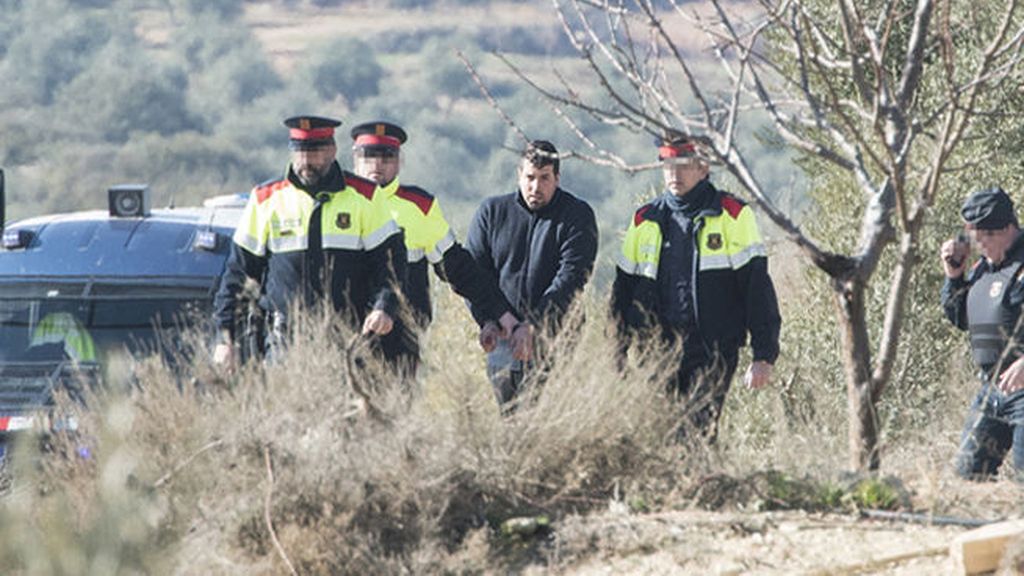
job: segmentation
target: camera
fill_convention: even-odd
[[[955,269],[958,268],[963,264],[963,260],[967,257],[967,252],[965,249],[964,255],[957,259],[954,254],[946,257],[945,258],[945,262]],[[969,238],[965,232],[962,231],[958,233],[955,239],[956,244],[967,246],[969,251]]]

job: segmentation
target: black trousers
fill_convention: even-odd
[[[684,352],[680,360],[676,374],[667,383],[667,393],[678,402],[684,410],[683,419],[676,435],[681,438],[686,436],[692,431],[713,442],[717,434],[717,424],[738,363],[738,348],[731,347],[721,351],[709,353],[703,350]]]
[[[416,325],[411,326],[403,319],[396,319],[392,331],[377,340],[376,351],[385,361],[389,367],[405,379],[414,378],[420,361],[420,349],[418,338],[420,330]]]

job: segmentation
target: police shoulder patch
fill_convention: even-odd
[[[425,214],[429,212],[435,201],[434,196],[421,188],[413,186],[400,186],[395,195],[414,204]]]
[[[373,199],[377,184],[370,180],[361,177],[346,171],[344,173],[344,177],[346,186],[351,187],[361,195],[371,200]]]
[[[258,203],[263,203],[268,199],[278,190],[282,189],[288,185],[288,181],[283,179],[271,179],[255,187],[253,192],[255,195]]]
[[[649,220],[652,213],[652,205],[653,204],[649,203],[642,206],[634,212],[633,225],[638,226],[645,220]]]
[[[745,205],[745,202],[728,193],[722,193],[721,203],[722,208],[734,219],[738,218],[739,215]]]

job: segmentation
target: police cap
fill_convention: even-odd
[[[658,160],[669,163],[686,162],[690,159],[696,159],[708,162],[710,158],[707,148],[707,142],[699,138],[690,136],[674,130],[668,130],[663,137],[655,138],[655,143],[658,147]]]
[[[383,155],[387,156],[396,155],[401,145],[407,141],[407,134],[401,127],[393,123],[378,120],[357,125],[350,132],[353,142],[353,149],[367,155]]]
[[[975,192],[966,199],[961,210],[961,215],[965,222],[975,229],[986,230],[996,230],[1001,229],[1012,223],[1017,225],[1017,219],[1014,211],[1013,202],[1005,191],[998,187],[994,187]]]
[[[334,144],[334,129],[341,125],[340,121],[330,118],[304,115],[292,117],[285,120],[284,125],[289,128],[289,149],[294,150],[305,150],[314,149]]]

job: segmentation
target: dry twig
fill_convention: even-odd
[[[263,450],[264,459],[268,482],[264,502],[264,518],[267,530],[278,554],[287,567],[290,574],[297,576],[297,572],[286,553],[277,536],[272,521],[271,512],[274,478],[269,449],[269,445],[264,445]]]
[[[192,454],[154,482],[153,487],[159,488],[171,479],[175,475],[190,464],[194,460],[199,456],[206,452],[223,444],[224,442],[221,438],[208,443]]]

